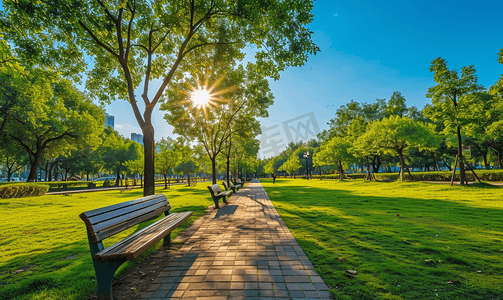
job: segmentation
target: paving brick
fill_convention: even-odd
[[[303,291],[299,290],[291,290],[293,291],[288,291],[290,297],[293,298],[304,298],[305,296]]]
[[[315,286],[311,283],[300,283],[301,289],[304,291],[311,291],[316,290]]]
[[[298,283],[286,283],[286,286],[288,290],[301,290],[300,284]]]
[[[139,295],[136,299],[160,299],[164,297],[174,299],[228,300],[235,299],[283,299],[322,298],[327,299],[331,297],[327,287],[290,232],[272,204],[264,190],[258,181],[252,181],[247,187],[232,195],[228,204],[223,204],[220,210],[210,210],[208,215],[196,221],[193,226],[199,226],[178,252],[170,253],[171,257],[167,267],[154,279],[146,292]]]

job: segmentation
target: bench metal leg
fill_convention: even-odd
[[[226,196],[223,197],[223,202],[227,203],[226,198]]]
[[[220,208],[218,204],[218,197],[217,199],[213,199],[215,204],[215,208],[218,209]]]
[[[106,299],[113,300],[112,285],[113,278],[115,271],[128,259],[122,259],[108,260],[104,261],[98,260],[93,259],[93,262],[96,274],[98,290],[98,299]]]
[[[163,242],[163,246],[167,247],[171,247],[171,232],[166,236],[164,237]]]
[[[115,272],[127,259],[123,258],[112,260],[108,260],[104,261],[100,260],[96,260],[93,258],[93,263],[96,275],[97,280],[98,292],[98,299],[102,299],[113,300],[112,285],[113,277]],[[93,243],[90,235],[88,230],[88,240],[91,252],[91,257],[104,249],[103,242]]]

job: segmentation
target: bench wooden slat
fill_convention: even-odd
[[[213,193],[217,194],[221,192],[222,192],[222,191],[221,187],[217,184],[213,184],[215,185],[208,186],[212,189]]]
[[[169,232],[170,227],[174,224],[176,224],[184,213],[175,213],[169,215],[162,219],[150,225],[138,232],[132,235],[120,242],[106,249],[111,249],[105,254],[106,258],[102,257],[103,260],[110,259],[115,259],[121,257],[127,258],[127,254],[131,248],[139,243],[143,242],[148,241],[157,234],[163,234]],[[150,245],[152,245],[164,237],[162,236]],[[178,226],[171,228],[173,229]],[[140,252],[138,255],[142,253]]]
[[[171,220],[167,221],[159,226],[164,227],[163,230],[153,230],[151,234],[137,241],[131,246],[124,250],[127,255],[127,259],[131,260],[136,258],[142,253],[152,246],[160,240],[167,234],[175,229],[185,222],[192,214],[192,212],[189,214],[185,213],[181,213],[175,218]]]
[[[167,207],[167,201],[163,201],[143,208],[138,210],[134,210],[128,213],[118,217],[93,225],[94,232],[98,233],[99,232],[112,227],[119,225],[123,223],[137,218],[154,210],[162,208]]]
[[[170,207],[164,207],[162,208],[157,210],[153,212],[143,215],[142,216],[135,219],[130,220],[120,225],[111,228],[100,232],[95,234],[95,236],[96,242],[101,241],[122,231],[129,228],[142,222],[150,219],[166,211],[169,211]]]
[[[117,209],[104,213],[90,217],[88,218],[90,223],[94,225],[108,220],[113,219],[118,217],[141,209],[147,207],[160,203],[167,205],[168,202],[166,198],[156,198],[151,200],[138,203]]]
[[[137,257],[147,249],[159,241],[168,233],[172,231],[183,223],[193,214],[190,212],[174,213],[151,225],[137,232],[123,240],[113,245],[98,253],[93,257],[95,259],[107,260],[122,257],[131,260]]]
[[[166,198],[164,194],[156,194],[158,195],[153,195],[140,198],[133,200],[112,205],[109,206],[96,209],[85,212],[80,215],[81,218],[85,217],[87,219],[96,215],[101,214],[118,209],[123,208],[121,207],[126,207],[137,204],[138,203],[149,201],[150,201],[157,198],[167,199]]]

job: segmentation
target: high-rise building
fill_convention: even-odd
[[[142,134],[132,133],[131,134],[131,140],[134,141],[135,141],[141,144],[142,146],[143,144],[143,136]]]
[[[108,126],[112,127],[113,130],[114,128],[114,116],[110,115],[107,112],[106,115],[104,127],[106,128]]]

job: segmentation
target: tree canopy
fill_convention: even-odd
[[[20,2],[7,0],[4,4],[5,10],[2,14],[2,22],[7,38],[15,44],[21,52],[37,51],[46,54],[42,57],[53,57],[51,50],[58,49],[55,45],[67,50],[69,59],[62,59],[61,64],[75,63],[75,70],[86,69],[87,80],[86,87],[91,93],[104,102],[119,99],[128,100],[144,136],[145,156],[145,195],[154,194],[154,129],[152,125],[152,113],[172,79],[179,79],[193,67],[192,61],[215,49],[217,57],[230,61],[239,61],[243,59],[248,46],[253,46],[256,51],[256,72],[264,77],[279,78],[279,73],[289,66],[301,66],[310,54],[314,54],[319,50],[311,39],[311,33],[307,27],[313,18],[312,12],[313,0],[287,1],[226,1],[222,0],[194,1],[152,1],[130,0],[120,3],[112,2],[71,0],[66,2],[50,0]],[[153,80],[160,80],[159,88],[152,94],[149,89]],[[143,91],[138,98],[135,92],[139,88]],[[142,114],[139,102],[145,107]]]

